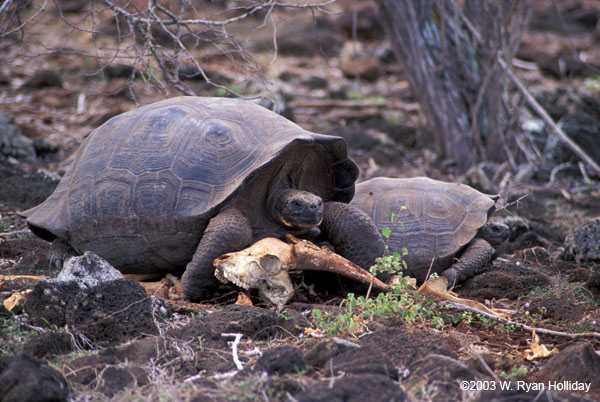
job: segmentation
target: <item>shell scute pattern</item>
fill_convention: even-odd
[[[35,233],[48,241],[58,237],[67,241],[79,253],[90,250],[103,257],[124,272],[150,272],[180,268],[190,261],[210,219],[216,215],[225,202],[235,202],[237,195],[243,193],[256,227],[267,232],[273,223],[263,221],[266,215],[262,209],[273,180],[280,180],[278,167],[285,166],[290,185],[306,191],[314,190],[325,201],[349,202],[354,193],[354,182],[358,174],[357,166],[348,159],[344,139],[311,133],[282,117],[252,103],[220,98],[178,97],[159,102],[116,116],[95,130],[85,139],[57,189],[43,204],[22,213]]]
[[[378,228],[389,227],[391,231],[389,242],[395,249],[406,248],[409,252],[407,259],[418,265],[427,264],[431,258],[443,260],[452,256],[475,236],[478,229],[485,224],[494,202],[490,197],[464,185],[452,183],[446,183],[422,177],[421,178],[401,179],[375,178],[358,185],[354,203],[370,214]],[[389,213],[394,213],[394,222],[390,222],[388,218]],[[423,260],[426,256],[428,261]]]

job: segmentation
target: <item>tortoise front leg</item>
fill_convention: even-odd
[[[205,300],[211,297],[215,289],[218,285],[218,281],[214,274],[213,260],[225,253],[239,251],[251,244],[252,238],[252,230],[248,219],[236,209],[229,209],[212,218],[204,232],[197,249],[192,259],[188,264],[182,278],[182,285],[185,296],[191,300]]]
[[[375,259],[384,255],[385,249],[385,243],[375,224],[369,216],[363,211],[357,207],[348,204],[337,202],[328,202],[324,204],[323,221],[321,228],[328,241],[332,244],[337,253],[358,265],[367,270],[375,263]]]
[[[60,269],[62,269],[65,262],[71,257],[79,255],[66,240],[59,238],[55,238],[52,242],[51,246],[49,250],[49,257],[50,263]]]
[[[486,240],[479,238],[475,238],[462,253],[458,262],[457,262],[440,274],[448,279],[448,288],[452,288],[457,284],[478,274],[491,259],[495,251],[495,250]]]

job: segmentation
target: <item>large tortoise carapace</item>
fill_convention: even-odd
[[[183,286],[186,296],[191,299],[205,299],[211,296],[216,282],[212,260],[225,253],[239,250],[264,237],[282,238],[286,233],[313,238],[322,232],[343,256],[366,268],[383,252],[384,244],[373,239],[378,236],[376,227],[364,212],[347,204],[353,197],[358,168],[348,157],[344,140],[338,137],[311,133],[275,113],[249,102],[222,98],[178,97],[155,103],[114,117],[89,135],[78,150],[73,164],[54,192],[44,203],[23,213],[32,231],[41,237],[57,243],[67,243],[78,253],[93,251],[125,273],[165,272],[184,269]]]
[[[407,273],[421,282],[427,278],[428,274],[437,273],[448,278],[448,285],[452,286],[478,273],[507,242],[509,233],[508,227],[500,223],[488,222],[498,197],[484,194],[466,185],[439,181],[423,177],[413,178],[393,178],[379,177],[358,184],[352,204],[358,206],[371,217],[380,230],[387,226],[391,231],[388,241],[388,246],[391,252],[399,252],[406,247],[408,254],[404,257],[408,267]],[[393,221],[389,221],[389,214],[393,214]]]

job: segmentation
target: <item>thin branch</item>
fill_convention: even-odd
[[[392,109],[396,109],[406,111],[416,111],[420,109],[419,105],[415,103],[409,103],[391,100],[379,101],[368,101],[370,100],[362,101],[348,100],[326,99],[311,99],[307,100],[299,100],[293,101],[289,104],[291,108],[316,107],[354,108],[363,108],[372,107]]]
[[[21,24],[17,27],[9,31],[5,32],[0,32],[0,38],[11,34],[19,31],[25,27],[23,26],[25,26],[36,18],[44,11],[47,4],[47,0],[44,0],[44,2],[40,7],[38,11],[28,19],[26,20]],[[11,4],[11,1],[9,1],[4,4],[7,5]],[[0,13],[1,15],[1,11],[5,11],[0,9]]]
[[[101,0],[102,3],[117,13],[130,19],[135,24],[158,23],[166,25],[173,25],[177,24],[190,25],[201,25],[221,27],[243,20],[263,9],[275,7],[284,8],[315,8],[319,9],[335,2],[337,0],[331,0],[321,3],[308,3],[304,4],[284,3],[280,3],[273,0],[253,7],[248,11],[239,15],[222,21],[218,21],[203,19],[187,19],[175,21],[169,20],[157,20],[149,18],[143,18],[135,17],[124,9],[118,6],[109,0]]]
[[[563,337],[571,339],[576,339],[586,337],[600,338],[600,333],[596,332],[572,333],[541,328],[536,328],[508,319],[491,314],[472,307],[461,304],[448,302],[439,302],[444,308],[448,308],[452,310],[467,311],[478,314],[497,322],[507,325],[511,325],[518,329],[532,333],[535,331],[536,333],[559,337]]]
[[[517,87],[529,104],[542,119],[571,150],[591,167],[600,176],[600,166],[589,156],[557,125],[546,111],[535,99],[520,80],[515,75],[510,66],[504,61],[502,52],[498,50],[496,57],[500,66],[511,80]],[[462,20],[474,36],[478,43],[483,44],[482,36],[468,19],[461,13]]]
[[[580,146],[576,143],[557,125],[546,111],[535,99],[520,80],[515,76],[511,68],[505,63],[500,54],[498,54],[499,65],[504,69],[507,74],[523,95],[529,104],[548,126],[552,129],[562,142],[570,148],[574,153],[591,167],[600,176],[600,166],[588,155],[583,150]]]

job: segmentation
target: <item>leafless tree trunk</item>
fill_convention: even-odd
[[[511,156],[511,147],[515,140],[508,130],[515,120],[505,98],[508,82],[505,71],[498,65],[498,54],[510,62],[517,49],[522,34],[528,22],[533,0],[401,0],[380,0],[379,4],[382,22],[399,62],[403,65],[412,88],[432,128],[439,150],[445,157],[453,160],[461,169],[483,160],[505,160]]]

